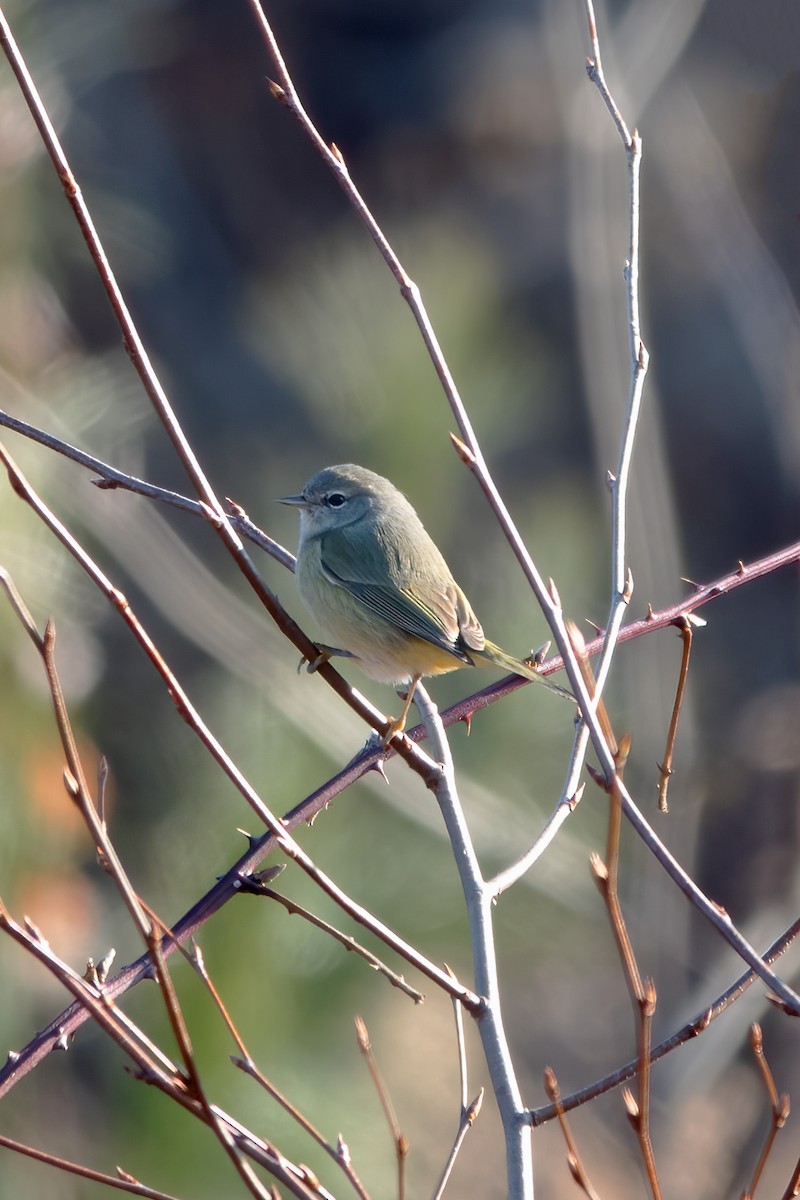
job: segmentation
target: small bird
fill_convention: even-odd
[[[486,638],[469,602],[409,501],[388,479],[358,465],[346,464],[324,468],[307,482],[300,494],[281,498],[279,502],[299,508],[300,532],[295,575],[302,600],[335,645],[320,647],[320,657],[309,665],[311,671],[336,653],[352,657],[368,676],[382,682],[408,686],[402,717],[391,720],[382,740],[385,747],[404,727],[419,679],[465,667],[494,666],[543,684],[572,699],[571,694],[543,679],[532,666],[515,659]]]

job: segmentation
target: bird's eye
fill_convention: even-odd
[[[346,497],[339,493],[332,493],[326,499],[327,506],[337,509],[343,506],[346,501]]]

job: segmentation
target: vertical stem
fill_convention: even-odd
[[[452,758],[441,718],[424,689],[417,684],[415,701],[430,738],[433,754],[440,764],[441,775],[433,787],[453,850],[467,909],[475,975],[475,989],[485,1003],[476,1018],[492,1085],[504,1131],[507,1175],[507,1194],[510,1200],[533,1200],[534,1195],[531,1129],[527,1111],[523,1104],[503,1023],[492,918],[494,889],[484,882],[458,795]]]

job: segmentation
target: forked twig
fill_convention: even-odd
[[[461,1110],[459,1125],[449,1154],[441,1176],[431,1200],[441,1200],[459,1152],[468,1133],[474,1124],[481,1110],[485,1090],[482,1086],[479,1091],[470,1103],[464,1105]]]
[[[754,1196],[779,1130],[783,1128],[789,1115],[790,1103],[788,1094],[784,1093],[779,1096],[771,1070],[764,1054],[762,1029],[758,1023],[751,1025],[751,1045],[767,1094],[770,1106],[770,1126],[753,1173],[750,1184],[744,1195],[743,1200],[750,1200]]]

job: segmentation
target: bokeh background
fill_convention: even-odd
[[[295,514],[272,504],[327,462],[358,461],[390,476],[413,500],[493,638],[520,655],[546,640],[544,623],[475,485],[449,446],[452,418],[398,288],[325,167],[265,85],[272,68],[245,0],[29,0],[4,6],[59,131],[146,344],[211,481],[285,545],[295,545]],[[374,212],[422,293],[496,478],[543,574],[554,577],[569,615],[603,624],[610,594],[608,472],[615,464],[629,371],[622,272],[626,253],[626,166],[619,140],[583,68],[588,46],[581,4],[506,0],[275,0],[266,7],[297,84],[325,139],[336,141]],[[653,356],[632,481],[629,560],[637,583],[630,616],[676,601],[688,588],[797,539],[799,450],[800,14],[787,0],[635,0],[597,7],[606,72],[626,118],[643,133],[642,238],[643,334]],[[608,698],[616,728],[633,731],[630,786],[674,852],[761,948],[796,916],[800,757],[796,570],[749,585],[705,610],[709,625],[697,639],[666,819],[655,813],[656,780],[680,659],[673,632],[622,648]],[[366,732],[317,679],[296,675],[296,652],[276,635],[206,527],[120,492],[98,492],[80,468],[9,434],[6,441],[43,494],[129,596],[217,734],[275,811],[287,811],[359,749]],[[207,963],[261,1066],[332,1139],[341,1130],[373,1195],[394,1195],[392,1149],[354,1041],[352,1014],[363,1014],[410,1145],[410,1195],[430,1195],[457,1122],[456,1058],[449,1004],[432,992],[419,1009],[299,920],[245,897],[201,933]],[[55,617],[61,670],[89,764],[104,752],[112,766],[111,832],[137,886],[167,921],[175,920],[239,854],[250,813],[193,739],[117,616],[10,490],[0,489],[0,553],[39,621]],[[136,474],[185,492],[189,486],[133,372],[74,222],[8,68],[0,67],[0,388],[2,407]],[[542,1067],[552,1064],[566,1093],[618,1065],[634,1052],[631,1010],[587,856],[604,845],[605,804],[592,788],[545,858],[495,910],[507,1024],[526,1099],[543,1103]],[[140,949],[62,791],[60,752],[39,665],[21,628],[0,607],[0,889],[16,916],[27,911],[76,968],[115,945],[120,964]],[[2,1102],[0,1130],[106,1170],[119,1164],[151,1184],[201,1200],[242,1194],[220,1147],[124,1072],[121,1054],[86,1026],[67,1055],[54,1055]],[[780,1089],[798,1091],[798,1035],[755,988],[707,1033],[655,1069],[652,1122],[664,1194],[717,1198],[743,1190],[768,1121],[766,1099],[747,1047],[747,1022],[760,1018]],[[430,795],[398,766],[341,796],[303,841],[348,891],[433,956],[469,978],[468,938],[454,869]],[[558,796],[572,732],[567,707],[527,688],[452,734],[464,802],[486,869],[499,869],[534,838]],[[655,1038],[667,1035],[733,981],[741,967],[628,834],[621,897],[642,968],[658,986]],[[211,1094],[291,1155],[322,1169],[320,1158],[284,1116],[228,1065],[229,1038],[185,966],[175,970]],[[579,1147],[601,1195],[640,1196],[646,1188],[617,1092],[574,1118]],[[61,992],[17,947],[0,943],[0,1044],[17,1048],[64,1006]],[[455,1171],[453,1196],[502,1196],[502,1147],[489,1102]],[[62,1200],[98,1190],[6,1153],[0,1156],[0,1193]],[[571,1187],[557,1130],[535,1134],[540,1194],[568,1195]],[[772,1161],[771,1195],[784,1189],[798,1140],[795,1116]],[[125,1004],[150,1029],[167,1037],[154,989],[138,988]],[[261,555],[263,574],[300,616],[289,574]],[[339,920],[296,872],[286,870],[285,890]],[[460,673],[431,689],[441,704],[464,695],[474,682]],[[487,1081],[475,1038],[470,1038],[471,1090]],[[390,711],[392,693],[353,674],[354,682]],[[781,968],[797,980],[796,953]]]

